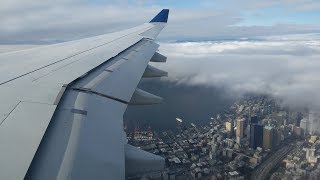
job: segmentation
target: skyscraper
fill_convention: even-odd
[[[259,124],[252,124],[250,128],[250,146],[252,149],[256,149],[258,147],[262,147],[263,143],[263,126]]]
[[[282,134],[280,130],[278,129],[274,129],[273,145],[273,147],[275,147],[279,145],[280,145],[282,137],[282,135],[280,134]]]
[[[237,122],[236,138],[237,143],[240,144],[241,140],[244,136],[244,130],[245,130],[244,126],[245,120],[243,119],[238,119]]]
[[[264,126],[263,133],[263,149],[266,150],[270,149],[271,150],[273,149],[274,141],[273,143],[274,139],[274,134],[275,136],[274,129],[270,126],[266,126],[265,128]]]
[[[303,129],[304,133],[304,134],[308,134],[308,119],[307,118],[303,118],[300,122],[300,127]]]
[[[233,137],[234,133],[234,128],[232,123],[230,122],[226,122],[225,124],[225,128],[228,135],[228,137],[231,137],[229,138]]]
[[[249,135],[247,132],[247,127],[249,126],[249,122],[250,123],[248,118],[243,118],[244,122],[244,137],[248,137]]]
[[[258,116],[254,116],[250,118],[250,124],[258,124],[259,120]]]
[[[225,128],[227,132],[231,132],[233,127],[231,123],[232,122],[226,122],[225,124]]]
[[[237,129],[236,133],[237,137],[243,138],[244,136],[244,126],[245,120],[243,119],[238,119],[237,122]]]

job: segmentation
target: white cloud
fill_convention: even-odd
[[[36,47],[38,46],[34,45],[0,45],[0,53],[4,53],[9,52],[22,50]]]
[[[165,8],[158,5],[154,5],[148,1],[132,1],[128,0],[122,1],[115,0],[111,1],[99,1],[99,2],[83,0],[60,0],[56,1],[42,0],[25,0],[21,1],[13,0],[2,0],[0,8],[0,41],[2,44],[25,43],[51,43],[57,41],[63,41],[110,32],[134,26],[150,20],[160,9]],[[190,8],[184,8],[177,6],[168,8],[172,9],[170,13],[169,25],[161,35],[161,39],[170,40],[182,39],[183,40],[197,40],[220,39],[269,35],[295,33],[305,33],[316,32],[320,30],[319,25],[296,24],[277,24],[270,26],[235,26],[243,20],[242,12],[252,9],[268,7],[278,3],[275,1],[256,1],[246,0],[237,7],[231,0],[227,3],[220,1],[214,5],[210,5],[210,1],[206,0],[202,0],[200,7]],[[279,3],[292,4],[298,4],[302,2],[290,2],[282,1]],[[222,7],[213,8],[224,3]]]
[[[132,4],[107,3],[97,4],[84,1],[69,0],[65,1],[61,0],[55,1],[40,0],[12,1],[6,0],[1,2],[0,11],[0,41],[3,43],[34,43],[32,42],[41,43],[60,41],[64,41],[72,39],[78,39],[86,36],[90,36],[114,31],[135,26],[148,21],[155,15],[159,8],[146,8]]]
[[[279,40],[277,37],[267,38],[269,40],[251,41],[207,42],[166,43],[161,45],[161,51],[169,57],[168,62],[158,67],[169,71],[169,80],[192,85],[197,84],[208,86],[222,86],[229,90],[231,95],[252,92],[270,94],[284,99],[286,103],[296,107],[315,106],[320,109],[320,96],[319,92],[320,88],[320,40],[312,38],[308,39],[307,36],[303,40],[286,38],[286,40]],[[308,37],[314,37],[314,35]]]

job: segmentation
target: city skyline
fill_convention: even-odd
[[[256,96],[249,96],[235,102],[224,112],[208,120],[208,123],[200,126],[193,126],[185,121],[177,123],[176,128],[179,130],[174,133],[171,129],[160,132],[155,128],[141,129],[138,128],[133,131],[127,131],[129,143],[166,158],[166,169],[161,173],[144,174],[144,178],[157,179],[221,179],[225,178],[230,179],[283,179],[288,180],[293,178],[300,179],[311,179],[320,176],[320,167],[319,163],[320,155],[320,132],[312,132],[300,125],[304,121],[310,121],[309,117],[314,112],[299,112],[280,107],[271,97],[266,96],[262,97],[258,95]],[[233,127],[237,133],[232,133]],[[236,122],[232,125],[230,122]],[[129,179],[135,179],[130,176]]]

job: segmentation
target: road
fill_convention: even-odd
[[[265,161],[260,164],[257,169],[255,169],[251,176],[251,180],[264,180],[268,176],[272,169],[280,163],[281,163],[284,158],[294,149],[297,148],[298,145],[290,144],[285,146],[284,146],[275,152]]]

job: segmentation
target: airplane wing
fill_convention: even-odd
[[[167,22],[169,10],[165,9],[149,22],[137,27],[119,32],[68,42],[0,54],[0,94],[1,98],[0,111],[0,179],[8,180],[31,179],[49,180],[54,179],[125,179],[125,177],[149,171],[159,171],[165,166],[163,158],[148,153],[127,144],[126,136],[123,129],[123,115],[128,105],[140,105],[153,104],[161,102],[161,98],[136,88],[142,77],[159,77],[164,76],[168,74],[149,65],[148,61],[159,62],[166,62],[166,57],[157,52],[159,45],[154,41]]]

